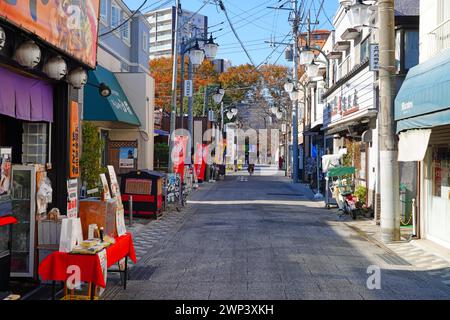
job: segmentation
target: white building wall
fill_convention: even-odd
[[[126,131],[127,135],[136,137],[132,140],[138,139],[138,169],[153,169],[154,141],[154,79],[145,73],[115,73],[118,80],[129,100],[141,123],[140,132],[136,130],[132,130],[132,132],[121,130],[116,132],[113,130],[110,135],[111,139],[116,140],[128,140],[123,138]]]
[[[429,59],[444,50],[450,48],[450,0],[420,0],[420,32],[420,53],[419,62],[421,63]]]

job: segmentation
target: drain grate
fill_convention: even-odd
[[[304,197],[304,195],[303,194],[299,194],[285,193],[267,193],[267,195],[278,196],[291,196],[300,197]]]
[[[411,264],[405,260],[395,255],[389,254],[383,253],[385,254],[377,254],[380,258],[390,265],[411,266]]]
[[[157,267],[149,266],[134,266],[129,274],[129,279],[132,280],[149,280],[152,275],[156,271]]]

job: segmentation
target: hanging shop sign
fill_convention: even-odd
[[[186,136],[176,136],[174,140],[174,145],[172,153],[173,167],[173,172],[178,173],[180,176],[182,180],[184,176],[185,156],[186,154],[188,137]]]
[[[79,177],[80,173],[80,167],[79,163],[80,155],[80,140],[79,142],[80,137],[79,132],[80,134],[79,121],[79,111],[77,102],[72,101],[70,105],[70,124],[69,128],[70,134],[70,138],[69,155],[70,159],[69,163],[69,167],[70,173],[69,171],[70,178],[75,178]]]
[[[87,1],[71,0],[2,0],[0,3],[0,17],[15,25],[36,35],[43,40],[90,67],[95,69],[97,52],[98,26],[99,6],[100,0],[91,0]]]
[[[369,70],[372,71],[379,71],[379,44],[373,43],[371,44],[369,44]]]
[[[185,80],[184,85],[184,96],[188,97],[192,97],[193,95],[193,81],[191,80]]]

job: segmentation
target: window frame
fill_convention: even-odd
[[[121,13],[122,11],[119,5],[117,5],[114,1],[111,5],[111,27],[114,28],[115,28],[120,24],[121,20]],[[115,26],[114,23],[113,19],[114,15],[113,12],[116,8],[118,12],[117,23]],[[119,33],[120,28],[114,31],[114,34],[115,32],[117,36]]]
[[[108,21],[108,0],[100,0],[100,6],[99,11],[100,17],[100,21],[107,25]],[[104,14],[102,14],[102,4],[104,4],[105,8],[104,7],[105,11]]]
[[[124,41],[129,45],[130,45],[130,41],[131,37],[130,38],[131,28],[130,21],[127,21],[120,29],[121,36]],[[121,20],[119,21],[124,21],[129,18],[124,10],[121,13]],[[125,37],[124,33],[126,30],[128,35],[126,36]]]

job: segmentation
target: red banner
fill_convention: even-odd
[[[194,167],[197,178],[198,179],[203,181],[205,177],[206,163],[206,161],[208,153],[208,145],[204,144],[203,145],[199,144],[197,144],[197,148],[195,154],[195,156]]]
[[[2,0],[0,3],[0,17],[23,29],[35,34],[43,40],[89,66],[95,69],[97,53],[98,24],[99,8],[100,0],[88,0],[84,1],[68,0]]]
[[[172,153],[173,166],[173,171],[174,173],[178,173],[180,176],[180,181],[183,182],[184,176],[185,156],[186,154],[188,137],[184,136],[176,136],[174,141],[174,145]]]

